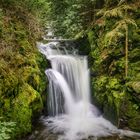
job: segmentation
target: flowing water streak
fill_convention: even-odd
[[[89,136],[98,137],[108,136],[113,134],[126,135],[132,136],[132,132],[119,130],[108,121],[101,116],[95,106],[91,104],[90,97],[90,92],[89,72],[87,62],[87,56],[80,56],[64,49],[56,42],[52,42],[48,44],[40,44],[38,48],[39,48],[40,52],[44,54],[51,63],[52,69],[46,70],[46,74],[48,78],[49,82],[49,95],[48,99],[49,113],[50,117],[44,120],[44,121],[51,130],[56,133],[63,133],[59,138],[61,140],[76,140],[85,139],[89,137]],[[135,135],[140,136],[139,133]]]
[[[47,71],[45,72],[48,77],[50,84],[49,91],[50,89],[50,94],[54,96],[55,97],[51,97],[50,95],[49,102],[49,104],[50,102],[52,106],[49,108],[53,111],[53,115],[59,115],[59,110],[62,111],[61,109],[63,108],[60,100],[61,100],[61,93],[62,91],[65,102],[65,108],[66,106],[65,111],[66,109],[67,113],[72,113],[72,109],[74,104],[72,97],[71,92],[67,84],[67,83],[63,77],[60,73],[54,70],[48,69],[49,70],[45,70]],[[60,95],[60,98],[59,97]],[[72,107],[69,107],[70,106]]]

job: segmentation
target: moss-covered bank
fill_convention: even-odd
[[[13,135],[13,137],[22,135],[26,134],[31,131],[32,127],[32,120],[40,114],[43,108],[43,104],[41,96],[46,87],[46,79],[44,73],[44,71],[47,66],[47,64],[44,58],[38,51],[36,47],[36,41],[40,38],[42,33],[41,30],[40,25],[35,15],[29,12],[23,4],[22,6],[19,0],[15,6],[13,2],[17,2],[12,0],[12,3],[8,4],[8,1],[2,1],[0,5],[0,117],[3,117],[3,120],[16,122],[16,129]]]
[[[89,54],[89,58],[90,62],[89,63],[91,70],[91,74],[92,80],[91,80],[93,96],[94,103],[103,111],[105,117],[109,119],[120,128],[129,129],[140,132],[140,19],[139,21],[140,12],[139,8],[140,4],[136,0],[136,2],[125,4],[123,4],[119,7],[118,5],[111,7],[106,7],[98,12],[96,21],[92,27],[87,32],[88,39],[90,43],[91,50]],[[126,61],[126,54],[125,49],[126,41],[127,41],[128,45],[128,74],[127,77],[125,73]],[[127,27],[128,31],[128,41],[126,38],[126,31],[123,27]],[[121,15],[125,13],[122,12],[126,12],[127,9],[127,17],[123,16],[119,16],[119,11]],[[128,23],[128,18],[131,23]],[[119,8],[126,8],[120,10]],[[122,20],[124,22],[121,24]],[[129,6],[127,8],[125,6]],[[135,23],[135,27],[133,26]]]
[[[140,14],[140,5],[139,1],[136,0],[132,1],[124,1],[121,3],[113,1],[110,1],[110,3],[105,2],[104,6],[97,11],[93,22],[86,31],[82,32],[77,35],[80,48],[80,53],[83,54],[88,55],[89,61],[89,65],[91,72],[91,86],[94,104],[98,106],[101,111],[102,111],[104,116],[113,123],[120,128],[128,129],[140,132],[140,66],[140,22],[139,18]],[[128,62],[126,61],[126,53],[128,53]],[[128,43],[128,52],[126,52],[126,46]],[[127,75],[125,70],[127,67]],[[126,66],[127,62],[129,66]]]

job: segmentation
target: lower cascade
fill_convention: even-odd
[[[117,127],[113,125],[107,120],[103,117],[96,107],[91,103],[89,71],[87,61],[87,56],[80,56],[76,53],[77,51],[71,47],[67,49],[59,44],[58,42],[52,42],[47,44],[38,43],[38,47],[41,53],[45,55],[50,62],[52,68],[45,71],[49,81],[49,85],[48,104],[48,109],[49,117],[43,119],[44,123],[47,125],[48,129],[54,133],[59,134],[58,140],[75,140],[88,139],[90,136],[96,139],[99,137],[103,137],[115,135],[119,135],[120,137],[125,136],[131,137],[135,135],[136,137],[140,138],[140,134],[132,132],[127,130],[123,130],[117,129]]]

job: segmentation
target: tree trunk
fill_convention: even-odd
[[[128,26],[126,26],[126,32],[125,45],[125,76],[127,79],[128,73]]]

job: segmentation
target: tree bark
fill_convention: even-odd
[[[128,26],[126,26],[126,32],[125,45],[125,76],[127,79],[128,73]]]

